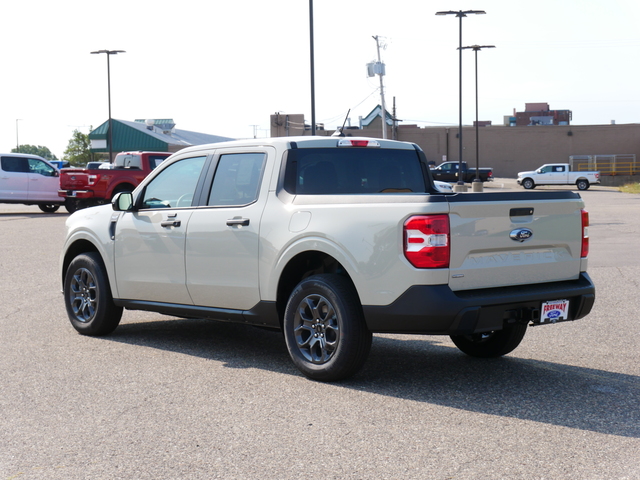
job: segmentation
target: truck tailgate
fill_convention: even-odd
[[[578,279],[581,267],[582,225],[581,209],[585,206],[579,195],[573,192],[516,192],[498,194],[492,193],[464,194],[448,197],[450,208],[451,252],[449,286],[455,291]]]
[[[89,171],[85,169],[62,169],[60,177],[60,188],[63,190],[70,190],[83,189],[87,188],[89,181],[88,179],[89,175]]]

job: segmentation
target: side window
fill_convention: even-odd
[[[266,153],[244,153],[240,154],[225,154],[220,157],[214,178],[208,202],[209,206],[237,206],[248,205],[257,199],[259,187],[266,159]]]
[[[29,173],[29,166],[26,158],[20,157],[2,157],[0,161],[0,165],[3,171],[9,172],[20,173]]]
[[[32,159],[28,159],[29,171],[33,173],[39,174],[45,176],[55,176],[55,169],[49,165],[42,161],[37,159]]]
[[[198,180],[205,162],[206,156],[183,159],[172,164],[161,172],[146,187],[143,195],[142,208],[170,208],[187,207],[191,206]]]

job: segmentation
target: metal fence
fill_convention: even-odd
[[[636,160],[636,154],[619,154],[617,155],[574,155],[569,157],[572,172],[573,171],[600,171],[601,175],[607,175],[611,176],[618,175],[634,175],[640,173],[640,168]]]

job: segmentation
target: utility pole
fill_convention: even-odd
[[[380,65],[380,69],[378,73],[380,81],[381,109],[382,108],[381,116],[382,120],[382,138],[387,140],[386,111],[383,80],[384,68],[381,60],[379,40],[379,36],[373,36],[376,42],[378,62],[378,65]]]

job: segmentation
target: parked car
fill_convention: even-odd
[[[588,275],[588,213],[576,192],[510,192],[453,194],[435,189],[423,151],[415,144],[370,138],[285,137],[220,143],[186,148],[162,163],[132,192],[117,193],[111,204],[78,211],[69,217],[60,266],[66,310],[73,327],[83,335],[108,335],[118,326],[124,309],[155,311],[178,316],[240,322],[282,330],[291,359],[304,375],[320,381],[339,380],[355,373],[365,363],[374,333],[449,335],[459,350],[474,357],[499,357],[516,349],[530,325],[547,325],[580,319],[589,313],[595,300],[595,288]]]
[[[449,161],[441,164],[436,167],[431,169],[431,173],[434,179],[437,180],[447,182],[457,182],[459,178],[459,162],[455,161]],[[476,177],[476,169],[467,166],[467,162],[462,162],[462,178],[465,183],[472,183]],[[479,168],[479,178],[481,182],[493,181],[493,169],[489,167]]]
[[[71,164],[67,161],[59,160],[47,160],[50,164],[54,165],[57,169],[68,168],[70,165]]]
[[[115,194],[124,191],[131,191],[155,168],[165,159],[171,155],[167,152],[150,152],[136,151],[118,153],[112,164],[108,162],[92,162],[85,168],[76,168],[64,169],[61,173],[58,194],[63,200],[68,211],[72,212],[79,209],[102,204],[109,202]]]
[[[13,153],[7,154],[0,154],[0,203],[6,203],[32,205],[37,205],[44,213],[54,213],[65,201],[58,196],[60,171],[53,165],[42,157],[36,155]]]

